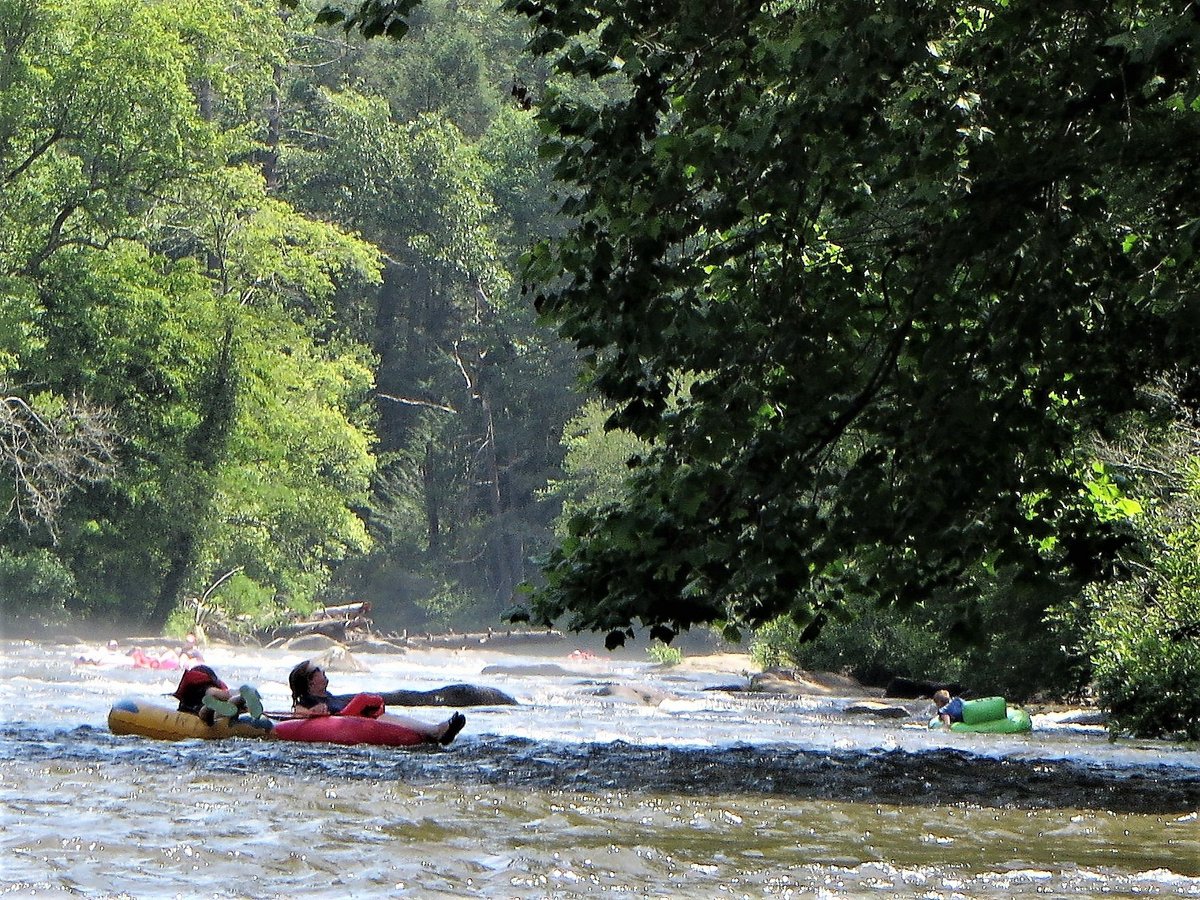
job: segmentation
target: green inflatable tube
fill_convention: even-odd
[[[1032,723],[1029,715],[1025,710],[1013,707],[1009,709],[1005,718],[969,725],[964,722],[953,723],[950,727],[951,731],[963,733],[996,733],[1007,734],[1026,733],[1032,731]],[[940,720],[935,717],[930,723],[930,729],[941,726]]]
[[[964,702],[963,721],[954,723],[949,726],[951,731],[963,733],[1001,733],[1005,734],[1024,733],[1032,731],[1032,721],[1027,711],[1017,707],[1009,707],[1001,696],[968,701]],[[935,716],[929,723],[929,729],[942,727],[941,720]]]
[[[1004,697],[995,696],[980,699],[968,700],[963,703],[962,720],[965,725],[977,725],[1004,719],[1007,714],[1007,705]]]

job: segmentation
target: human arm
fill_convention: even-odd
[[[319,717],[332,715],[329,708],[323,701],[312,706],[307,707],[299,704],[294,705],[293,711],[296,715],[304,717]]]
[[[938,709],[938,715],[945,727],[950,727],[953,723],[962,721],[964,704],[962,699],[958,697],[954,697],[942,707]]]

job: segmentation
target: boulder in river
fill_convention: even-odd
[[[593,696],[613,698],[619,700],[625,700],[648,706],[657,706],[672,696],[666,692],[652,687],[615,684],[607,684],[590,691]]]
[[[407,652],[407,648],[390,641],[371,638],[352,641],[351,649],[357,653],[390,654],[403,654]]]
[[[524,677],[539,676],[557,676],[579,674],[569,671],[562,666],[554,663],[539,663],[537,664],[516,664],[512,665],[500,664],[486,665],[480,672],[486,675],[507,675]]]
[[[388,706],[444,706],[451,707],[519,705],[515,699],[502,691],[490,687],[465,684],[455,684],[427,691],[399,690],[380,693]]]
[[[327,636],[318,634],[310,634],[273,644],[269,647],[279,647],[289,652],[323,652],[342,647],[339,642]]]
[[[889,681],[884,691],[884,696],[888,698],[909,699],[929,699],[939,690],[946,690],[953,696],[958,696],[962,694],[962,685],[956,682],[944,682],[910,678],[902,676],[896,676]]]
[[[341,645],[335,645],[329,647],[319,654],[312,658],[317,665],[328,672],[368,672],[368,668],[357,660],[351,652]],[[289,644],[289,649],[293,649]]]
[[[853,715],[871,715],[882,718],[909,718],[912,714],[906,707],[896,704],[890,704],[873,701],[860,701],[846,707],[844,712]]]
[[[1108,716],[1100,709],[1070,709],[1053,712],[1044,712],[1039,714],[1038,719],[1040,725],[1061,726],[1073,725],[1078,726],[1105,726],[1108,722]]]
[[[751,677],[749,691],[797,696],[817,694],[839,696],[878,696],[879,690],[865,687],[852,677],[835,673],[785,669],[769,669]]]

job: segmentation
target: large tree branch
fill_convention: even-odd
[[[0,470],[7,470],[12,479],[12,498],[8,508],[28,531],[39,521],[56,540],[56,518],[69,494],[87,484],[98,483],[112,478],[117,469],[116,446],[118,438],[109,410],[91,405],[86,399],[72,400],[55,415],[41,414],[20,396],[2,396],[0,400]]]
[[[10,183],[14,181],[27,170],[57,142],[65,135],[61,129],[55,129],[49,136],[32,150],[25,160],[5,176],[5,182]]]

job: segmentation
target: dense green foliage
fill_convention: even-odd
[[[1189,173],[1197,151],[1198,25],[1192,11],[1165,4],[875,2],[747,4],[514,3],[538,25],[534,45],[568,75],[620,80],[628,95],[599,106],[551,93],[540,116],[558,140],[558,177],[579,187],[565,208],[576,220],[566,237],[543,245],[528,264],[538,307],[586,354],[594,388],[618,408],[611,422],[652,443],[623,501],[576,520],[571,538],[551,558],[535,615],[621,636],[641,623],[660,637],[714,618],[759,625],[782,613],[818,628],[830,612],[857,596],[900,604],[971,597],[982,569],[1051,598],[1099,574],[1128,536],[1096,515],[1080,481],[1089,461],[1085,440],[1139,406],[1138,388],[1162,371],[1195,371],[1197,193]],[[970,617],[969,604],[949,604],[947,613]]]
[[[1030,596],[1022,606],[1012,585],[993,585],[970,602],[971,630],[953,628],[954,614],[938,604],[919,604],[906,610],[859,599],[844,605],[814,639],[789,617],[781,617],[757,630],[751,645],[752,656],[761,665],[844,672],[871,686],[885,687],[893,677],[958,683],[975,695],[1002,695],[1017,703],[1036,697],[1044,699],[1077,699],[1085,692],[1091,673],[1087,654],[1072,650],[1082,639],[1078,621],[1055,615],[1060,607]]]
[[[1192,428],[1200,390],[1196,352],[1200,15],[1171,4],[1004,0],[637,4],[616,0],[445,0],[328,4],[296,0],[0,0],[0,508],[0,595],[5,619],[135,619],[152,627],[248,629],[324,603],[368,599],[385,627],[493,624],[525,581],[537,585],[531,616],[541,622],[665,640],[698,623],[761,628],[758,647],[802,665],[849,669],[864,677],[952,677],[1015,697],[1074,693],[1093,677],[1119,731],[1196,735],[1200,681],[1196,458]],[[573,389],[581,360],[590,402]],[[540,572],[529,561],[559,538]]]
[[[4,608],[6,616],[23,617],[51,623],[61,622],[67,618],[66,605],[75,595],[74,579],[59,560],[46,550],[14,554],[0,547],[0,596],[5,599]]]
[[[837,620],[827,624],[816,640],[802,640],[802,629],[789,617],[780,617],[759,629],[751,646],[752,657],[763,667],[794,666],[810,670],[843,672],[868,685],[883,686],[894,676],[952,682],[962,678],[962,649],[949,645],[935,624],[892,609],[868,606],[861,609],[851,609],[845,622]]]
[[[43,3],[13,1],[0,7],[5,35],[0,136],[5,214],[0,264],[9,321],[0,379],[7,394],[32,398],[37,410],[93,406],[112,411],[108,424],[119,439],[115,475],[82,483],[50,522],[5,522],[7,553],[36,562],[53,553],[77,589],[67,604],[78,611],[163,623],[178,601],[236,560],[251,576],[272,584],[282,603],[308,603],[331,562],[363,543],[363,529],[346,508],[367,486],[370,435],[352,417],[371,379],[364,355],[321,334],[321,307],[337,283],[372,282],[377,266],[374,249],[328,225],[307,220],[268,195],[261,173],[240,163],[251,147],[244,137],[245,109],[259,104],[270,88],[269,67],[281,43],[278,18],[254,3],[128,4],[85,0]],[[321,385],[289,419],[298,387]],[[244,542],[256,530],[262,536],[249,547],[225,540],[234,530]],[[7,596],[6,613],[29,599]],[[325,450],[340,443],[347,451],[335,458]]]
[[[563,454],[557,436],[574,407],[572,358],[520,303],[509,271],[531,235],[553,231],[549,203],[530,114],[504,105],[520,42],[519,23],[486,5],[425,8],[405,44],[358,45],[313,31],[313,12],[283,13],[272,0],[191,0],[187,3],[11,0],[0,5],[6,41],[0,65],[0,153],[5,214],[0,220],[0,397],[4,399],[3,502],[14,514],[0,526],[9,577],[2,598],[7,619],[31,611],[44,573],[63,572],[52,606],[79,615],[185,627],[200,618],[213,629],[250,627],[326,601],[370,599],[384,623],[422,627],[422,603],[492,623],[524,576],[529,550],[547,540],[555,507],[537,495]],[[426,72],[425,85],[390,76]]]
[[[565,537],[575,516],[585,514],[593,506],[620,501],[629,471],[628,461],[649,450],[646,444],[623,430],[606,430],[604,426],[612,412],[596,401],[589,401],[565,426],[562,442],[567,452],[562,462],[563,478],[550,481],[546,489],[562,503],[558,522],[561,535]]]
[[[1143,432],[1131,431],[1126,439],[1107,449],[1111,466],[1135,483],[1147,512],[1135,520],[1141,539],[1142,555],[1124,560],[1125,578],[1090,588],[1084,601],[1066,612],[1063,617],[1083,625],[1082,649],[1092,661],[1099,700],[1109,710],[1113,732],[1152,736],[1163,734],[1200,740],[1200,428],[1195,417],[1182,414],[1148,443]]]
[[[341,568],[330,595],[372,601],[380,622],[415,629],[454,620],[461,626],[495,624],[521,582],[536,575],[527,560],[548,541],[556,506],[541,497],[545,482],[559,472],[561,424],[577,409],[573,356],[522,300],[513,276],[517,256],[528,244],[556,228],[533,118],[527,111],[506,104],[510,80],[523,72],[516,58],[521,42],[518,20],[499,15],[492,5],[429,3],[410,19],[405,40],[354,46],[295,89],[299,106],[279,157],[280,190],[310,214],[344,223],[376,244],[384,255],[383,283],[379,293],[338,310],[338,317],[374,351],[379,468],[363,515],[374,542],[372,552]]]
[[[1098,608],[1089,629],[1099,701],[1110,713],[1112,731],[1143,736],[1169,736],[1200,741],[1200,606],[1194,573],[1191,581],[1175,584],[1172,589],[1150,599],[1136,588],[1112,589],[1100,595]],[[1188,566],[1195,570],[1194,541],[1190,547]]]

